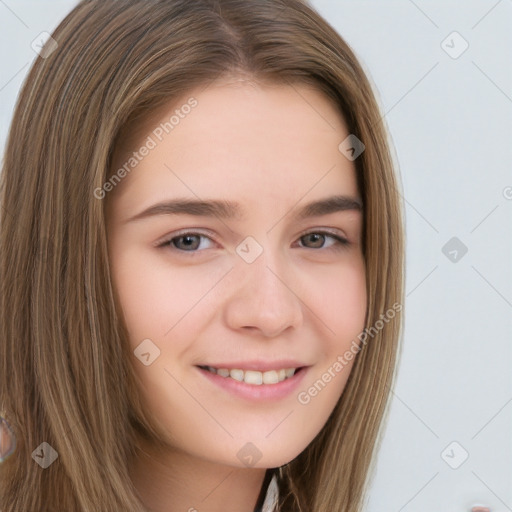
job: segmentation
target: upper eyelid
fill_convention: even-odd
[[[342,238],[348,239],[347,235],[341,230],[338,228],[325,228],[320,227],[316,228],[312,228],[301,231],[298,237],[301,237],[311,233],[317,233],[328,234],[332,236],[338,236]]]

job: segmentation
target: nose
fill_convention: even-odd
[[[303,319],[303,304],[294,289],[294,283],[290,277],[290,272],[286,272],[283,265],[276,265],[276,261],[267,257],[268,251],[264,251],[256,260],[249,264],[243,261],[237,261],[237,267],[233,277],[235,283],[225,304],[224,313],[224,320],[231,329],[238,330],[252,331],[266,337],[276,337],[288,329],[301,327]]]

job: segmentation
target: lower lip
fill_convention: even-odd
[[[201,374],[203,375],[213,383],[232,394],[247,400],[264,401],[280,400],[286,397],[296,390],[306,374],[308,367],[302,367],[293,376],[275,384],[269,384],[253,385],[238,381],[229,377],[222,377],[207,370],[197,367]]]

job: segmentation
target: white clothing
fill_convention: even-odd
[[[278,497],[278,490],[277,479],[275,475],[274,475],[271,480],[268,487],[264,502],[262,506],[262,512],[273,512],[277,503]]]

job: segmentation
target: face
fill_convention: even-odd
[[[361,243],[363,221],[354,165],[337,148],[349,134],[342,118],[327,98],[309,86],[259,85],[241,80],[223,80],[197,90],[155,114],[135,131],[115,156],[115,169],[131,169],[106,197],[108,240],[113,279],[129,334],[133,365],[145,407],[170,450],[230,466],[277,467],[290,461],[303,451],[324,425],[340,397],[355,359],[339,361],[364,328],[366,305],[365,269]],[[137,151],[137,163],[129,158]]]

